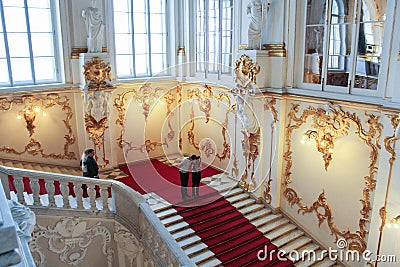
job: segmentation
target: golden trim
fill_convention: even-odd
[[[366,225],[370,220],[371,203],[370,200],[370,192],[374,190],[376,185],[376,181],[373,177],[376,171],[377,158],[379,146],[378,141],[382,131],[382,124],[378,122],[379,117],[372,114],[365,113],[368,118],[365,125],[369,126],[368,132],[364,129],[360,119],[354,114],[343,111],[341,107],[336,105],[330,104],[330,110],[331,116],[326,117],[327,111],[320,108],[309,107],[305,109],[300,117],[295,116],[299,111],[299,104],[293,104],[288,115],[289,119],[286,129],[286,134],[285,141],[287,149],[284,154],[284,158],[286,165],[284,172],[285,179],[283,183],[284,196],[291,206],[297,205],[299,207],[298,212],[307,213],[315,212],[319,221],[319,225],[326,220],[336,242],[339,236],[345,238],[349,249],[359,251],[361,254],[366,248],[366,238],[367,234]],[[371,150],[370,154],[369,175],[364,177],[365,182],[365,186],[363,190],[363,198],[361,202],[363,206],[360,211],[361,217],[359,221],[359,225],[360,229],[354,233],[349,230],[341,230],[336,227],[333,221],[334,217],[324,195],[324,191],[319,195],[318,200],[308,207],[302,203],[302,199],[293,188],[288,187],[291,183],[291,173],[292,161],[291,140],[292,132],[302,126],[311,115],[315,123],[317,119],[324,119],[326,124],[330,125],[334,124],[343,129],[349,129],[350,125],[355,126],[357,130],[355,133],[361,141],[367,145]],[[325,213],[320,213],[322,207]]]
[[[284,42],[283,44],[263,44],[263,47],[268,51],[268,55],[271,57],[286,57],[286,50]]]
[[[183,46],[179,46],[177,50],[177,56],[185,56],[186,52],[185,51],[185,47]]]
[[[139,146],[135,146],[130,142],[123,141],[123,143],[124,147],[128,147],[129,148],[125,149],[125,155],[127,155],[130,151],[134,150],[138,150],[142,152],[143,153],[147,152],[148,154],[150,151],[154,151],[158,146],[168,145],[165,143],[164,143],[148,140],[150,139],[146,139],[144,144]]]
[[[110,127],[106,125],[108,120],[106,116],[98,121],[92,116],[89,114],[85,114],[85,120],[86,130],[89,134],[91,139],[93,140],[94,144],[96,147],[100,147],[104,142],[104,136],[105,130]]]
[[[240,89],[247,90],[250,83],[251,82],[257,85],[256,80],[257,73],[258,75],[260,71],[260,67],[257,62],[253,62],[248,55],[242,54],[240,58],[236,61],[235,66],[234,72],[235,74],[235,80],[233,81],[237,82],[240,81],[240,86],[243,87],[238,89]]]
[[[227,111],[226,111],[224,123],[222,125],[222,134],[224,142],[223,143],[223,150],[221,153],[217,153],[216,156],[220,161],[230,157],[230,153],[231,149],[230,145],[227,141],[226,134],[226,130],[228,127],[229,119],[229,115],[231,103],[229,96],[222,92],[219,92],[215,98],[218,102],[219,105],[224,99],[227,100]]]
[[[236,157],[236,153],[233,153],[233,166],[231,170],[231,173],[232,177],[237,177],[239,173],[238,165],[238,161]]]
[[[75,143],[75,137],[73,133],[71,125],[69,124],[73,114],[70,106],[69,105],[69,99],[65,96],[60,97],[59,94],[53,93],[49,93],[43,98],[38,98],[31,95],[24,95],[20,97],[16,97],[9,99],[5,98],[7,97],[0,98],[0,110],[6,111],[10,111],[16,105],[24,105],[29,106],[36,105],[42,108],[47,109],[53,107],[57,105],[61,106],[61,109],[66,112],[66,116],[63,122],[68,132],[64,137],[65,141],[64,148],[64,154],[58,154],[52,153],[48,154],[44,153],[44,150],[39,142],[34,139],[30,139],[29,143],[25,147],[23,151],[18,151],[13,148],[5,146],[0,148],[0,152],[12,153],[19,155],[23,154],[26,152],[32,155],[40,154],[43,158],[64,159],[77,159],[74,152],[69,151],[70,146]]]
[[[400,61],[400,50],[398,53],[397,60]]]
[[[278,120],[278,113],[275,107],[276,103],[276,98],[272,97],[270,101],[268,101],[265,97],[264,110],[264,111],[269,110],[271,111],[273,117],[273,121],[271,124],[271,132],[270,145],[271,143],[270,149],[269,170],[268,175],[269,177],[267,182],[265,183],[264,198],[267,204],[271,204],[272,200],[272,196],[270,193],[271,189],[272,175],[272,154],[274,139],[274,135],[275,125]]]
[[[89,48],[72,48],[71,57],[71,59],[79,59],[79,54],[82,53],[87,53],[88,49]],[[103,53],[107,53],[107,47],[102,47],[102,51]]]
[[[246,160],[246,168],[244,173],[241,178],[241,184],[246,190],[251,191],[257,187],[257,183],[254,177],[255,171],[255,161],[259,154],[260,136],[260,126],[255,133],[250,133],[247,135],[246,131],[242,130],[243,136],[243,140],[241,141],[242,145],[243,154]],[[248,172],[251,168],[251,173],[250,178],[252,184],[247,183],[246,180],[248,176]]]
[[[90,90],[102,90],[106,89],[115,88],[115,86],[111,84],[111,66],[109,62],[106,64],[104,60],[98,57],[93,57],[90,61],[86,62],[83,66],[84,72],[84,77],[87,89]]]
[[[199,150],[199,146],[195,141],[194,130],[195,126],[194,117],[194,109],[192,104],[191,114],[190,115],[191,124],[192,124],[190,129],[189,129],[187,133],[188,139],[189,144],[190,144],[195,148]]]

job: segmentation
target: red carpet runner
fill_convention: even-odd
[[[147,161],[121,167],[124,172],[134,174],[119,180],[141,193],[153,192],[172,203],[178,212],[191,227],[195,232],[216,256],[222,262],[223,266],[274,266],[279,267],[294,266],[290,260],[279,260],[276,246],[267,238],[237,210],[215,190],[207,185],[201,184],[200,193],[200,200],[192,201],[183,206],[180,194],[180,183],[178,170],[174,167],[166,165],[156,160],[151,160],[151,162]],[[219,173],[219,172],[211,168],[207,168],[202,171],[202,177],[206,177]],[[191,180],[189,183],[188,193],[191,194]],[[260,261],[257,257],[264,258]],[[274,253],[268,254],[268,253],[274,251]],[[262,253],[258,252],[262,249]]]

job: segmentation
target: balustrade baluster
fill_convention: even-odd
[[[70,208],[70,205],[68,197],[69,195],[69,191],[68,182],[66,181],[61,181],[60,183],[60,187],[63,200],[63,208]]]
[[[88,193],[90,200],[90,210],[95,211],[97,209],[95,200],[96,198],[95,185],[91,183],[89,184],[88,185]]]
[[[83,198],[82,200],[83,194],[82,183],[74,183],[74,189],[76,197],[77,207],[79,209],[83,209]]]
[[[8,174],[4,173],[0,173],[0,177],[3,188],[7,199],[10,199],[10,191],[8,178]]]
[[[54,195],[55,191],[54,181],[52,180],[45,180],[45,185],[47,193],[48,193],[49,207],[56,207]]]
[[[26,204],[23,193],[24,191],[23,177],[17,176],[13,176],[14,180],[14,185],[17,191],[16,193],[17,195],[18,202],[24,205],[26,205]]]
[[[30,178],[29,180],[30,186],[32,190],[33,198],[33,206],[41,206],[40,199],[40,190],[39,179],[37,178]]]
[[[108,186],[104,185],[100,186],[100,191],[103,207],[103,212],[105,212],[109,211],[108,202]]]

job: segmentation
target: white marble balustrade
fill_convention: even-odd
[[[54,207],[66,209],[84,210],[101,211],[106,212],[115,210],[113,202],[112,186],[114,181],[103,180],[78,176],[27,170],[0,166],[0,177],[7,199],[11,199],[17,201],[22,204],[32,207]],[[9,176],[13,181],[15,191],[10,190],[9,181]],[[87,185],[87,196],[84,192],[82,185]],[[96,198],[96,186],[100,195]],[[27,182],[32,192],[28,193]],[[56,194],[57,186],[60,189],[58,194]],[[59,186],[55,185],[55,182],[59,182]],[[69,184],[72,184],[71,191]],[[72,195],[72,190],[75,195]]]

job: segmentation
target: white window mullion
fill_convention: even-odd
[[[0,19],[2,19],[3,30],[4,42],[6,57],[7,65],[8,69],[8,73],[10,86],[13,86],[13,80],[12,73],[10,56],[8,40],[7,35],[6,25],[5,21],[4,12],[2,1],[0,1]]]
[[[151,46],[151,36],[150,11],[150,1],[148,0],[146,1],[147,13],[147,25],[148,23],[147,30],[148,48],[148,71],[149,76],[152,76],[152,61],[151,57],[152,53]]]
[[[24,0],[25,15],[27,28],[28,42],[29,47],[29,51],[31,70],[31,74],[33,82],[33,84],[35,84],[37,83],[35,75],[35,70],[33,54],[32,41],[30,27],[29,15],[28,8],[27,0]]]

